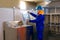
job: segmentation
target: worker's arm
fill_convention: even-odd
[[[32,16],[37,17],[37,15],[33,13],[30,13]]]
[[[28,20],[33,23],[40,22],[44,20],[44,16],[39,16],[34,20]]]
[[[29,20],[29,22],[36,23],[36,19],[34,20]]]

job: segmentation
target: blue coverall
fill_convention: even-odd
[[[43,36],[44,26],[44,15],[39,14],[41,15],[36,15],[33,13],[29,13],[37,19],[32,20],[28,20],[31,21],[29,22],[36,23],[37,35],[37,40],[43,40]]]

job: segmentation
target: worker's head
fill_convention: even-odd
[[[43,16],[44,12],[43,7],[39,5],[39,6],[36,7],[36,8],[38,15],[42,14]]]

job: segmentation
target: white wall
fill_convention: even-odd
[[[14,9],[15,13],[14,11],[15,17],[15,21],[21,21],[22,19],[22,13],[19,11],[21,10],[16,8]]]
[[[0,8],[0,40],[3,40],[3,22],[6,21],[12,21],[13,19],[13,10],[10,8]]]

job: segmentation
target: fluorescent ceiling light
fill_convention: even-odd
[[[24,9],[25,11],[26,7],[26,2],[22,1],[20,1],[19,7],[21,8],[19,9]]]
[[[52,1],[47,1],[49,2],[45,2],[45,5],[47,5]]]

